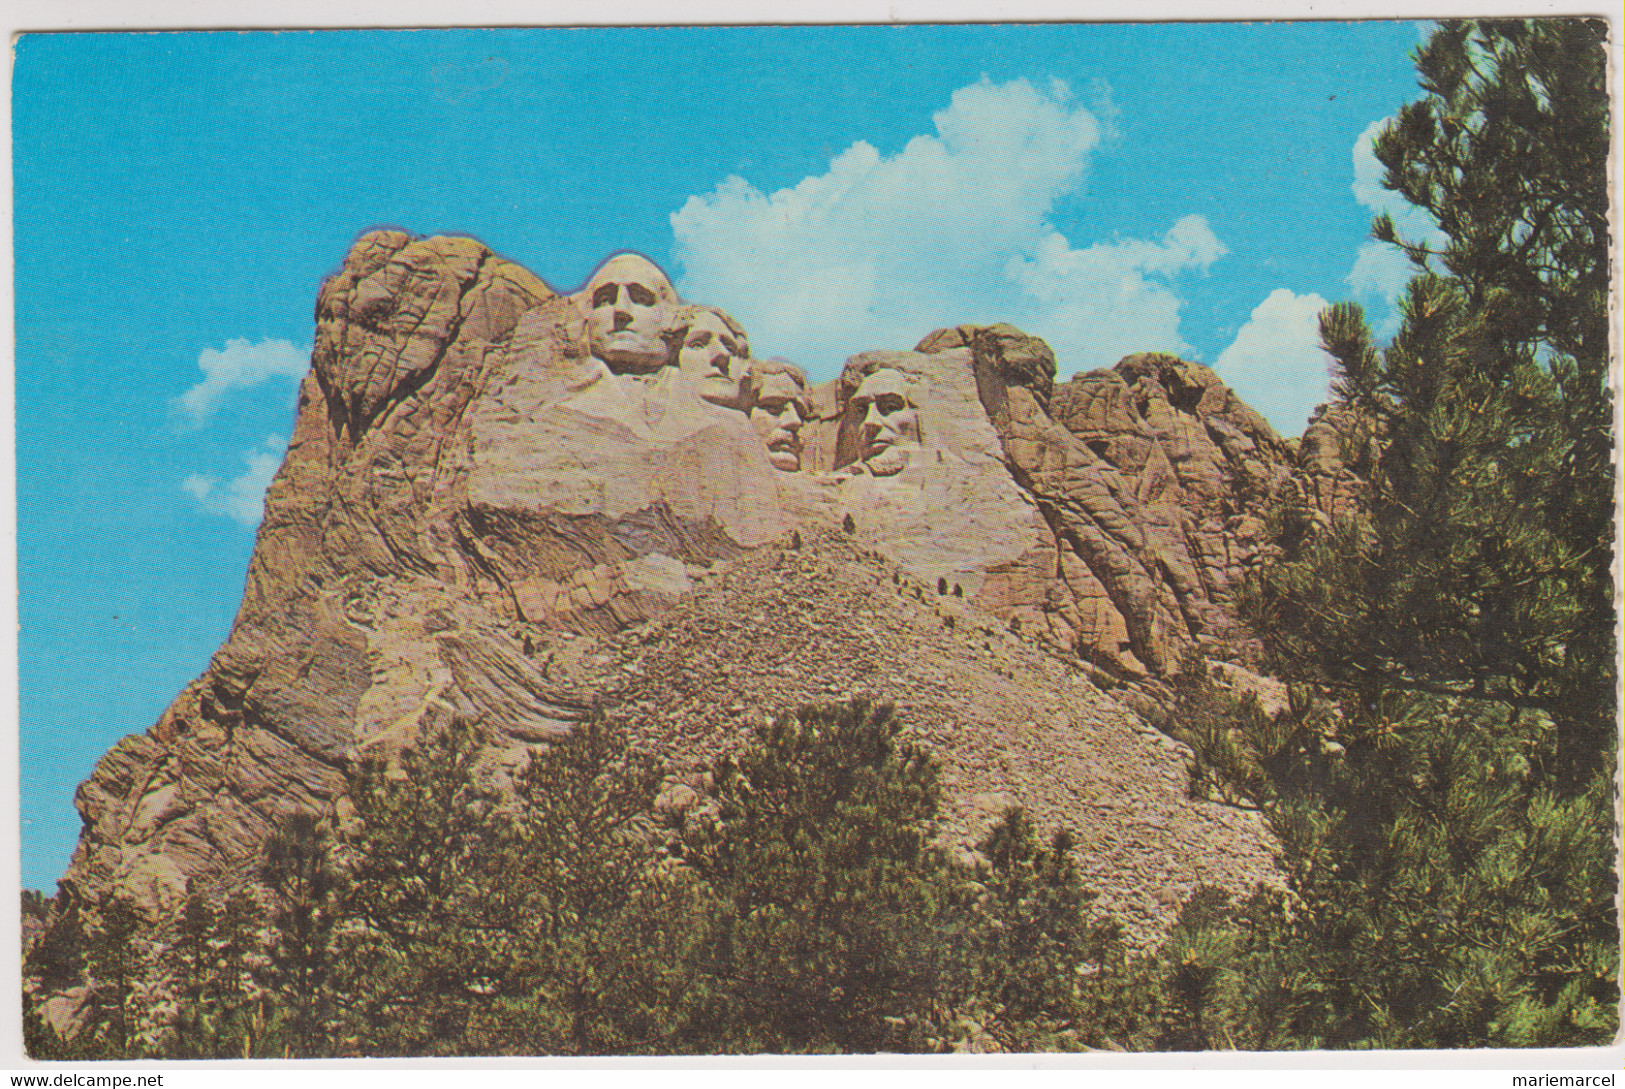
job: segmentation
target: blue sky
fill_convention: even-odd
[[[1325,302],[1359,298],[1382,326],[1404,270],[1367,238],[1371,216],[1386,202],[1366,147],[1377,123],[1418,95],[1409,56],[1426,29],[1410,23],[102,34],[24,36],[15,47],[13,101],[22,884],[50,890],[78,835],[71,792],[118,737],[146,729],[224,640],[240,597],[264,485],[280,461],[312,339],[315,294],[359,232],[378,226],[472,235],[566,291],[612,250],[638,249],[666,266],[687,298],[724,306],[746,323],[756,355],[786,355],[827,379],[850,351],[910,345],[936,325],[1006,319],[1052,341],[1063,377],[1139,349],[1166,348],[1212,364],[1283,432],[1297,434],[1326,382],[1312,319]]]

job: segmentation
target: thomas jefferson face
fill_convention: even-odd
[[[805,394],[791,375],[783,373],[766,375],[762,380],[750,412],[750,420],[767,447],[770,461],[776,470],[795,472],[800,469],[802,446],[800,433],[807,409]]]
[[[865,378],[852,398],[851,409],[862,422],[862,459],[875,476],[895,475],[908,465],[911,453],[919,448],[920,442],[918,411],[910,400],[911,383],[900,371],[882,368]]]
[[[667,348],[660,334],[669,311],[676,301],[675,293],[665,275],[652,263],[637,254],[620,254],[605,264],[587,285],[591,353],[604,360],[615,373],[648,373],[659,369],[666,362]]]
[[[689,326],[678,353],[677,365],[682,378],[696,390],[702,399],[725,408],[743,408],[742,386],[748,367],[748,349],[720,316],[712,311],[701,311]]]

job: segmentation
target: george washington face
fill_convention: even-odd
[[[589,283],[585,293],[589,304],[589,329],[592,354],[603,360],[616,373],[650,373],[666,363],[667,349],[661,334],[670,311],[677,303],[676,294],[665,274],[651,262],[637,254],[621,254],[604,263]]]

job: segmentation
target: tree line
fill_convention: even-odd
[[[1122,941],[1082,885],[1066,833],[1044,841],[1020,810],[1008,811],[981,844],[979,862],[956,861],[934,842],[940,792],[937,764],[906,739],[893,709],[859,703],[801,710],[759,730],[751,747],[714,765],[712,803],[654,816],[659,768],[600,717],[533,757],[504,792],[485,780],[475,730],[460,724],[404,755],[397,769],[367,763],[352,777],[344,816],[296,816],[266,845],[256,892],[236,892],[219,908],[193,897],[171,936],[145,941],[135,905],[113,899],[86,929],[78,913],[60,911],[32,961],[43,983],[88,979],[81,1029],[66,1041],[30,1013],[30,1054],[57,1058],[407,1055],[674,1054],[917,1051],[969,1046],[1038,1050],[1110,1043],[1086,1014],[1096,976],[1122,970]]]

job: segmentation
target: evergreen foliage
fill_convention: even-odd
[[[292,814],[267,843],[259,876],[274,898],[275,907],[261,977],[263,993],[257,1031],[263,1053],[285,1057],[329,1054],[336,1007],[330,985],[338,960],[333,936],[341,916],[341,893],[344,877],[333,857],[334,846],[329,825],[303,812]]]
[[[146,991],[142,985],[149,954],[148,943],[142,939],[147,926],[138,909],[129,899],[117,895],[99,906],[95,925],[87,931],[84,958],[87,990],[83,1008],[82,1045],[118,1055],[144,1057],[148,1043],[143,1033]]]
[[[1334,306],[1321,317],[1324,345],[1337,362],[1336,396],[1378,441],[1362,516],[1293,542],[1285,562],[1265,578],[1253,608],[1284,672],[1341,686],[1368,701],[1387,688],[1495,700],[1548,714],[1558,731],[1555,771],[1577,792],[1613,750],[1615,727],[1612,416],[1607,339],[1608,239],[1606,25],[1596,19],[1444,22],[1416,58],[1426,98],[1405,108],[1376,141],[1387,184],[1431,216],[1447,239],[1443,247],[1400,237],[1386,215],[1375,223],[1376,237],[1403,245],[1420,271],[1403,300],[1403,325],[1388,348],[1377,351],[1356,305]]]
[[[533,756],[500,792],[472,729],[456,725],[402,756],[399,766],[364,763],[352,775],[342,821],[296,816],[268,843],[260,875],[274,904],[266,915],[245,891],[216,906],[199,895],[189,901],[163,956],[167,1017],[146,1015],[141,1043],[126,1005],[142,993],[140,943],[112,941],[138,925],[128,913],[104,912],[84,955],[97,983],[92,1030],[60,1042],[34,1015],[29,1045],[40,1057],[589,1054],[937,1050],[986,1039],[1008,1047],[1077,1048],[1092,1039],[1091,986],[1123,964],[1115,927],[1093,912],[1064,832],[1043,845],[1031,820],[1013,810],[986,837],[976,866],[952,860],[935,844],[939,772],[927,753],[904,740],[893,709],[858,704],[800,710],[759,730],[755,745],[714,765],[714,805],[657,819],[652,804],[661,771],[598,717]]]
[[[516,778],[519,806],[509,837],[504,876],[513,906],[524,920],[507,988],[504,1049],[526,1054],[628,1054],[669,1052],[674,1013],[682,1008],[688,983],[685,958],[702,921],[693,916],[695,893],[690,877],[673,869],[658,847],[651,808],[661,772],[650,758],[632,750],[624,733],[595,717],[575,728],[570,737],[535,755]]]
[[[1376,141],[1388,185],[1433,217],[1445,244],[1400,238],[1387,216],[1376,221],[1375,236],[1402,245],[1419,269],[1403,300],[1400,332],[1379,351],[1356,305],[1333,306],[1320,320],[1349,456],[1368,479],[1360,514],[1323,526],[1305,510],[1280,511],[1282,562],[1264,573],[1247,604],[1281,674],[1295,680],[1291,707],[1274,717],[1217,691],[1194,669],[1182,683],[1186,733],[1217,792],[1263,810],[1284,845],[1289,890],[1183,919],[1162,953],[1159,1032],[1167,1046],[1318,1047],[1568,1046],[1609,1041],[1617,1027],[1619,952],[1613,819],[1615,731],[1612,418],[1607,376],[1607,106],[1603,23],[1590,20],[1443,22],[1417,58],[1425,99],[1405,108]]]
[[[74,985],[83,976],[86,944],[88,940],[83,899],[65,888],[53,899],[45,931],[29,951],[28,964],[43,990],[57,990]]]
[[[968,970],[973,997],[965,1004],[1006,1051],[1061,1051],[1101,1045],[1109,1039],[1108,1020],[1113,984],[1124,969],[1119,926],[1093,909],[1094,893],[1086,888],[1073,855],[1073,838],[1066,829],[1057,830],[1045,846],[1033,821],[1020,808],[1007,811],[978,847],[985,860],[976,876],[983,893],[975,901]]]
[[[458,725],[403,753],[396,768],[375,760],[363,762],[352,779],[349,796],[355,815],[340,832],[346,869],[337,940],[342,951],[335,983],[343,998],[346,1025],[336,1051],[388,1055],[468,1054],[468,1040],[480,1030],[468,1020],[479,999],[493,992],[512,949],[512,916],[503,917],[511,875],[501,872],[500,826],[493,792],[475,779],[476,744],[468,728]]]
[[[916,1050],[944,1026],[955,990],[954,965],[970,918],[960,905],[967,892],[929,839],[940,791],[936,766],[920,748],[899,739],[900,724],[891,707],[855,704],[783,715],[759,733],[759,745],[716,766],[717,820],[684,822],[679,843],[681,857],[708,887],[713,898],[700,970],[715,989],[694,1008],[686,1033],[702,1050],[782,1052]]]
[[[209,983],[215,976],[213,941],[220,928],[220,917],[207,898],[192,895],[186,902],[175,937],[163,956],[166,977],[172,981],[177,1010],[170,1027],[169,1053],[178,1058],[212,1058],[210,1022],[214,1008],[208,1000]]]
[[[1292,706],[1272,719],[1238,703],[1227,743],[1257,775],[1231,784],[1268,816],[1288,863],[1288,894],[1259,894],[1239,907],[1193,914],[1194,899],[1161,954],[1169,969],[1161,989],[1176,1017],[1164,1019],[1157,1046],[1180,1047],[1236,1046],[1249,1049],[1347,1047],[1386,1048],[1569,1046],[1607,1043],[1617,1027],[1619,933],[1615,925],[1611,778],[1601,773],[1578,795],[1558,791],[1539,769],[1552,752],[1554,730],[1539,715],[1507,705],[1390,691],[1368,712],[1350,702],[1340,718],[1300,691]]]

